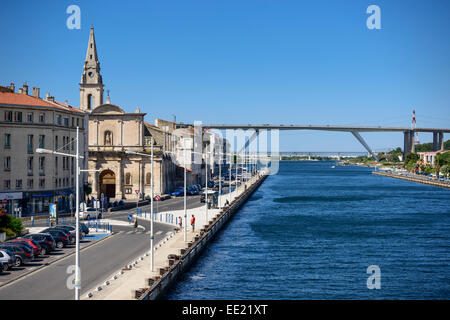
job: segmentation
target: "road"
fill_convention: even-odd
[[[114,235],[95,244],[85,249],[80,252],[81,278],[81,295],[86,295],[91,289],[109,279],[127,264],[150,250],[150,242],[148,233],[150,229],[150,221],[139,220],[140,230],[136,233],[130,233],[133,229],[132,225],[113,226]],[[72,275],[65,272],[68,267],[75,264],[75,254],[57,261],[22,278],[0,287],[0,300],[12,299],[16,300],[27,299],[39,300],[43,299],[56,300],[74,299],[74,291],[68,289],[66,284],[68,277]],[[183,209],[183,196],[153,204],[156,212]],[[166,234],[174,230],[175,226],[154,222],[155,244],[166,236]],[[110,213],[105,218],[122,221],[127,221],[128,213],[134,213],[136,209]],[[199,196],[192,196],[187,199],[187,208],[194,208],[200,206]],[[141,207],[149,212],[150,205]]]

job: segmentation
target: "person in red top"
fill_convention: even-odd
[[[192,215],[190,223],[191,223],[192,228],[192,232],[194,232],[195,226],[195,219],[194,215]]]

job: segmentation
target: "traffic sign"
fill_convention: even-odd
[[[135,190],[136,194],[139,194],[139,190]]]
[[[159,195],[156,195],[155,198],[156,201],[160,201],[160,199],[161,199]]]

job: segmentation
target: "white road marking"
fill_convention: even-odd
[[[156,235],[162,234],[163,232],[164,231],[160,231],[156,232]]]

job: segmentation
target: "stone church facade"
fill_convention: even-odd
[[[145,113],[141,113],[138,107],[134,113],[127,113],[120,107],[111,103],[109,96],[103,104],[103,85],[97,53],[93,28],[91,29],[87,53],[80,85],[80,108],[89,113],[88,147],[89,157],[88,165],[90,170],[98,170],[98,172],[90,172],[88,181],[92,187],[92,196],[98,199],[102,194],[112,201],[121,200],[137,200],[138,194],[142,198],[148,198],[151,194],[151,146],[153,141],[154,160],[153,165],[153,183],[155,195],[168,193],[174,188],[173,179],[177,168],[171,159],[170,144],[166,141],[171,141],[170,133],[144,122]],[[127,153],[127,151],[139,154]]]

